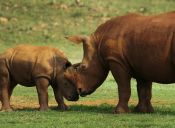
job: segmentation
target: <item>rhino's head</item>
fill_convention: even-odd
[[[66,79],[67,79],[76,85],[78,91],[81,96],[84,96],[89,94],[95,91],[103,82],[106,79],[108,72],[102,65],[97,54],[97,47],[93,39],[93,38],[85,36],[70,36],[72,37],[67,37],[67,39],[75,43],[83,43],[83,47],[84,53],[83,59],[81,63],[75,64],[69,67],[67,70],[64,74]]]
[[[57,99],[59,100],[60,96],[60,94],[66,98],[67,100],[72,101],[77,101],[79,99],[79,95],[77,91],[77,89],[74,83],[64,77],[64,72],[65,72],[67,68],[71,66],[71,64],[68,60],[65,64],[64,62],[64,65],[61,70],[59,69],[58,69],[59,73],[58,71],[56,77],[56,81],[55,85],[56,84],[55,88],[56,98]],[[61,66],[57,67],[59,68]]]

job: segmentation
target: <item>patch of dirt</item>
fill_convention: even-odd
[[[70,102],[66,103],[69,105],[83,105],[94,106],[98,106],[102,104],[105,104],[114,105],[118,102],[117,101],[116,99],[106,99],[104,100],[100,99],[98,100],[88,101],[84,101]]]
[[[8,19],[5,17],[0,17],[0,23],[5,24],[7,24],[8,23]]]
[[[84,101],[70,102],[66,101],[66,104],[69,105],[81,105],[94,106],[98,106],[104,104],[114,105],[115,106],[118,102],[118,100],[114,99],[103,99],[105,100],[100,99],[98,100],[88,101]],[[11,107],[12,105],[13,109],[21,109],[30,108],[28,109],[32,108],[36,109],[40,107],[39,106],[38,101],[32,101],[32,103],[30,102],[20,101],[16,100],[16,98],[11,102]],[[152,102],[153,106],[160,105],[162,105],[175,104],[175,102],[171,101],[163,100],[153,100]],[[132,99],[129,101],[129,105],[136,105],[138,101],[136,100],[132,100]],[[51,100],[50,102],[49,100],[49,106],[57,106],[57,103],[55,101]]]

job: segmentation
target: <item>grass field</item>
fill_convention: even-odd
[[[175,0],[118,0],[81,0],[81,4],[77,5],[74,0],[0,0],[0,52],[2,52],[6,49],[21,44],[47,45],[59,48],[65,52],[68,57],[73,63],[82,61],[82,45],[73,45],[64,39],[65,35],[81,34],[85,34],[87,35],[94,31],[98,25],[109,19],[110,17],[117,16],[133,12],[141,13],[145,15],[156,14],[175,10]],[[158,128],[173,128],[175,124],[175,85],[162,85],[153,83],[153,95],[152,102],[156,112],[152,114],[135,114],[137,113],[116,115],[112,114],[114,108],[118,100],[117,86],[111,75],[110,75],[100,88],[98,88],[96,92],[86,97],[82,98],[77,102],[66,102],[70,107],[69,111],[63,112],[55,110],[56,103],[53,97],[53,93],[51,88],[49,88],[49,102],[51,109],[45,112],[41,112],[37,111],[38,105],[37,93],[35,88],[28,88],[20,86],[16,87],[12,96],[11,103],[15,111],[11,112],[0,112],[0,128],[11,128],[15,127],[20,128],[48,128],[57,128],[55,127],[63,128],[67,127],[88,128],[98,127],[103,128],[113,127],[122,128],[139,128],[143,127]],[[132,79],[132,95],[129,103],[131,110],[137,103],[136,82]]]

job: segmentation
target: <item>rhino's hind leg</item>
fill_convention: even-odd
[[[110,68],[113,75],[118,85],[119,101],[115,110],[114,113],[126,113],[130,112],[130,110],[128,106],[128,102],[131,94],[130,82],[131,78],[129,74],[124,70],[122,66],[117,63],[113,62],[110,63]]]
[[[48,89],[49,83],[48,79],[40,77],[41,78],[37,78],[36,81],[36,87],[37,89],[39,102],[40,106],[39,110],[44,111],[42,110],[47,110],[48,108]]]
[[[134,111],[136,112],[145,113],[152,113],[154,111],[151,103],[152,91],[152,82],[144,82],[140,80],[137,80],[137,89],[139,101],[137,106],[136,106]]]
[[[0,84],[1,98],[2,106],[1,111],[12,111],[11,107],[10,106],[9,91],[8,91],[10,87],[9,82],[8,74],[4,76],[1,76],[0,79]]]
[[[53,87],[53,88],[55,99],[56,100],[58,105],[58,109],[64,111],[68,109],[67,105],[64,103],[64,100],[59,88],[57,87]]]

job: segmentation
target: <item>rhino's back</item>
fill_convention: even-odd
[[[124,30],[126,31],[124,35],[123,36],[125,43],[124,45],[123,43],[124,52],[131,67],[132,67],[133,73],[138,79],[139,77],[144,79],[156,82],[165,83],[170,83],[175,82],[175,65],[173,64],[175,59],[175,39],[175,21],[174,23],[175,16],[175,12],[171,12],[169,13],[163,14],[155,16],[146,17],[138,19],[139,21],[130,28],[127,29],[130,31]]]
[[[123,34],[132,33],[135,31],[144,31],[144,29],[149,28],[151,32],[152,28],[153,27],[157,27],[159,30],[163,28],[168,29],[175,29],[175,21],[174,23],[175,15],[175,11],[173,12],[171,12],[157,15],[149,16],[145,16],[133,13],[131,14],[116,17],[109,20],[99,26],[94,33],[95,36],[99,38],[97,38],[98,41],[96,42],[102,41],[99,43],[102,43],[109,39],[117,39],[117,38],[122,36]]]
[[[13,49],[8,58],[8,64],[10,72],[11,75],[13,80],[20,84],[28,86],[33,86],[34,82],[34,80],[36,77],[40,77],[42,76],[46,77],[51,80],[51,78],[53,74],[55,64],[54,57],[56,56],[62,58],[64,58],[64,55],[58,50],[57,49],[45,46],[37,46],[25,45],[21,45],[14,48]],[[7,54],[9,51],[5,53]]]
[[[117,18],[107,22],[99,28],[97,29],[96,33],[98,33],[108,25],[107,30],[110,30],[104,34],[102,38],[102,42],[103,49],[106,49],[105,52],[103,50],[102,53],[105,53],[105,58],[118,58],[115,60],[122,61],[119,63],[125,63],[135,77],[147,80],[164,83],[168,83],[175,82],[175,67],[173,63],[173,57],[175,60],[175,53],[173,48],[175,48],[175,21],[174,23],[175,16],[175,12],[168,13],[152,16],[146,16],[134,15],[134,14]],[[112,40],[111,42],[107,42],[107,40]]]

